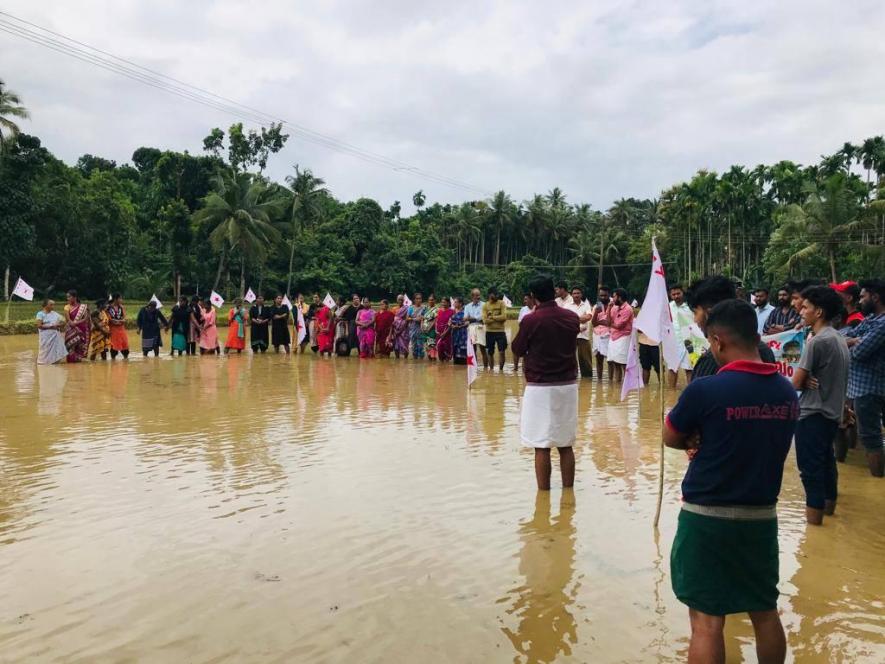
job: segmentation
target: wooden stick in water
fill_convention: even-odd
[[[665,447],[663,442],[664,412],[664,390],[665,368],[662,343],[659,343],[659,366],[660,370],[658,375],[659,381],[660,416],[661,424],[659,464],[659,478],[656,510],[653,524],[653,526],[656,530],[658,527],[662,504],[664,480],[664,457]]]

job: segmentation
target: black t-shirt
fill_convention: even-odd
[[[692,379],[715,375],[719,371],[720,367],[712,353],[708,349],[698,360],[692,371]],[[772,350],[765,343],[760,341],[758,348],[761,360],[766,363],[777,364]]]

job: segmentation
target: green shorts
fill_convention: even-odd
[[[778,527],[776,518],[753,520],[722,518],[693,513],[682,509],[678,519],[678,526],[671,553],[671,574],[673,590],[678,599],[691,608],[709,615],[722,616],[729,614],[773,610],[777,605],[779,573]]]

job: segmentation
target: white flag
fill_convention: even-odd
[[[505,307],[510,308],[513,306],[512,301],[505,295],[504,294],[502,300],[505,306]]]
[[[468,389],[476,379],[478,374],[478,370],[474,346],[468,333],[467,340],[467,384]]]
[[[654,241],[652,239],[652,267],[645,298],[639,314],[635,320],[634,325],[654,342],[662,345],[663,357],[668,369],[679,369],[681,355],[680,345],[676,337],[670,311],[664,267]]]
[[[34,289],[29,285],[20,277],[19,277],[11,294],[32,302],[34,294]]]
[[[224,305],[224,300],[221,295],[213,290],[210,296],[210,301],[213,306],[220,308]]]
[[[157,294],[153,294],[151,300],[150,298],[150,302],[154,302],[156,305],[157,309],[161,309],[163,305],[162,304],[156,295]]]
[[[307,335],[307,331],[305,321],[303,315],[302,307],[298,306],[297,309],[296,321],[297,335],[297,342],[299,345],[303,342]]]
[[[621,401],[625,399],[630,391],[644,387],[639,360],[638,345],[636,327],[634,326],[631,335],[628,350],[627,359],[621,392]]]
[[[252,290],[253,289],[249,288],[246,293],[244,297],[245,301],[251,304],[252,303],[256,300],[256,296]]]
[[[407,294],[403,294],[404,299],[403,303],[405,307],[410,307],[414,304],[413,303],[410,299]]]
[[[337,307],[334,299],[328,291],[322,303],[331,310],[333,310]]]
[[[290,310],[291,311],[293,307],[292,308],[292,304],[287,295],[284,295],[282,301],[282,305],[287,306]]]

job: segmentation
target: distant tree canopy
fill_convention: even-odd
[[[885,143],[881,136],[850,144],[810,167],[783,160],[771,166],[733,167],[721,174],[704,171],[662,192],[657,200],[622,198],[605,211],[570,201],[558,187],[520,203],[501,190],[488,199],[454,204],[429,203],[422,189],[410,196],[418,212],[403,218],[398,200],[387,211],[374,200],[339,201],[326,186],[327,179],[297,165],[283,184],[262,175],[269,159],[285,145],[287,138],[279,125],[246,132],[239,123],[224,131],[214,128],[204,141],[204,156],[142,147],[133,152],[130,166],[88,154],[69,167],[43,148],[38,138],[6,129],[0,167],[0,268],[24,277],[41,293],[57,294],[73,286],[89,298],[117,290],[132,298],[218,290],[230,296],[248,287],[266,292],[356,292],[374,297],[415,290],[446,295],[465,293],[471,286],[500,287],[516,300],[538,269],[589,287],[601,282],[624,286],[640,296],[648,275],[650,239],[655,235],[671,279],[683,281],[714,272],[735,276],[750,285],[775,285],[791,277],[854,278],[881,274],[885,257]],[[4,103],[22,118],[17,96]]]

